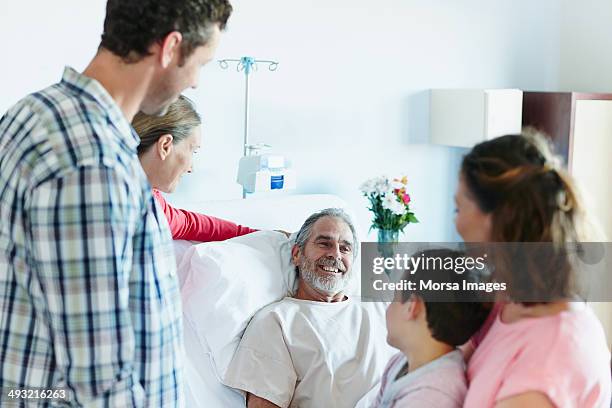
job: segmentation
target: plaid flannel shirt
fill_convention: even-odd
[[[67,390],[71,405],[124,407],[169,407],[182,405],[182,334],[180,301],[172,243],[166,219],[156,204],[136,153],[139,139],[111,97],[99,83],[66,67],[61,82],[21,100],[0,119],[0,386],[7,388],[63,388]],[[51,401],[38,401],[38,405],[47,406]]]

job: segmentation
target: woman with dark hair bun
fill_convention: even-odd
[[[181,209],[177,209],[168,204],[160,192],[169,193],[174,191],[182,175],[192,172],[192,156],[200,146],[201,132],[201,119],[191,101],[186,97],[181,95],[178,100],[171,104],[167,112],[160,116],[138,113],[133,120],[132,124],[141,141],[137,151],[142,166],[153,189],[153,195],[162,209],[168,221],[173,238],[205,242],[223,240],[250,233],[256,230],[214,217]]]
[[[574,278],[571,267],[554,274],[555,297],[545,302],[524,302],[513,288],[512,281],[520,274],[521,286],[544,291],[542,275],[514,270],[506,271],[510,282],[506,300],[497,303],[484,327],[466,346],[466,356],[469,360],[467,372],[470,385],[464,406],[469,408],[498,407],[609,407],[611,390],[610,355],[601,323],[587,305],[576,301],[572,285]],[[458,232],[466,242],[517,242],[550,243],[550,249],[589,240],[587,219],[572,179],[557,163],[545,138],[534,134],[504,136],[476,145],[463,159],[455,198],[457,211],[455,223]]]

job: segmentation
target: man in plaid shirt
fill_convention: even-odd
[[[182,332],[180,303],[171,238],[164,214],[157,207],[135,151],[140,140],[129,124],[139,109],[148,114],[162,114],[184,89],[197,86],[199,68],[213,58],[220,31],[224,29],[232,10],[227,0],[108,0],[100,49],[82,75],[67,66],[59,83],[23,98],[0,119],[0,386],[4,395],[10,390],[65,389],[69,406],[166,407],[182,405]],[[41,406],[59,402],[41,399],[31,402],[23,399],[18,404],[35,403]],[[1,396],[0,405],[5,405],[6,395]]]

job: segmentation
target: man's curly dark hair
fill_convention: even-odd
[[[172,31],[179,31],[183,37],[181,45],[181,57],[183,61],[193,52],[196,47],[207,44],[211,30],[216,23],[223,31],[232,12],[232,7],[228,0],[108,0],[106,8],[106,15],[100,47],[105,49],[120,57],[127,63],[137,62],[151,53],[147,50],[154,43],[161,40]]]

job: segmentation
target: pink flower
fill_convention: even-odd
[[[411,199],[409,195],[408,194],[404,194],[402,198],[403,203],[407,205],[408,204],[410,203]]]

